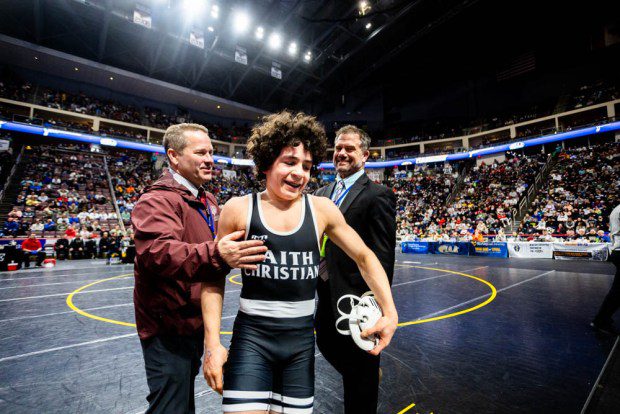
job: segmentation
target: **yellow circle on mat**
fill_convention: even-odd
[[[74,311],[79,314],[86,317],[103,322],[124,326],[132,327],[136,327],[136,324],[128,322],[102,317],[85,311],[76,306],[73,302],[74,295],[79,293],[88,288],[95,285],[112,280],[125,278],[129,276],[133,275],[133,273],[129,273],[99,280],[80,287],[75,290],[68,295],[66,301],[67,306]],[[222,331],[221,334],[227,335],[231,335],[233,332],[226,331]],[[238,275],[232,275],[231,279],[236,276]]]
[[[399,323],[398,326],[401,327],[418,324],[426,323],[458,316],[481,308],[487,305],[495,299],[497,295],[497,291],[493,284],[476,276],[460,272],[444,269],[421,266],[415,266],[399,265],[405,267],[410,267],[436,271],[452,274],[472,279],[487,285],[491,291],[490,297],[485,301],[466,309],[447,314],[424,319],[415,320]]]
[[[491,289],[491,295],[487,300],[469,308],[447,314],[424,319],[413,320],[399,323],[399,327],[425,323],[449,318],[471,312],[487,305],[495,299],[497,295],[497,290],[491,283],[476,276],[460,272],[444,269],[421,266],[411,266],[401,265],[399,266],[417,268],[436,271],[453,274],[473,279],[486,285]],[[73,303],[73,296],[90,287],[100,283],[133,275],[132,273],[128,273],[96,281],[80,287],[75,290],[68,295],[66,301],[67,305],[75,312],[83,316],[100,321],[123,326],[135,327],[137,326],[133,323],[107,318],[92,314],[81,309]],[[241,274],[236,274],[229,277],[229,282],[240,285],[242,284],[236,280]],[[221,334],[232,335],[231,331],[222,331]]]
[[[242,283],[236,280],[237,278],[241,276],[241,274],[237,274],[230,276],[228,280],[233,284],[242,285]]]

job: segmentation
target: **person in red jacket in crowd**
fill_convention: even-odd
[[[41,266],[42,262],[46,259],[46,254],[43,250],[41,242],[37,239],[35,234],[31,232],[30,237],[23,241],[22,245],[23,259],[24,267],[28,268],[30,265],[30,257],[35,254],[37,258],[36,266]]]
[[[74,227],[73,226],[69,226],[65,232],[65,235],[69,238],[75,238],[77,233]]]

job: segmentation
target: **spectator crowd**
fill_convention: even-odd
[[[521,222],[520,233],[530,239],[542,239],[550,241],[559,239],[597,242],[610,241],[607,234],[609,214],[620,201],[620,143],[611,143],[592,147],[585,147],[563,151],[559,154],[557,163],[551,171],[548,179],[533,202]]]

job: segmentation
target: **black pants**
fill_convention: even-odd
[[[37,261],[36,259],[36,264],[37,266],[41,266],[42,262],[44,261],[46,257],[46,253],[43,251],[39,251],[41,252],[36,253]],[[34,253],[24,253],[23,255],[23,259],[24,265],[26,268],[30,267],[30,259],[33,254],[34,256]]]
[[[155,336],[141,342],[145,364],[149,393],[147,400],[150,406],[145,413],[170,413],[179,414],[195,412],[194,392],[194,382],[200,368],[204,346],[202,337],[162,336]]]
[[[327,283],[319,281],[320,298],[315,321],[317,334],[317,346],[325,358],[343,377],[345,414],[375,414],[377,410],[379,383],[379,375],[380,357],[371,355],[359,348],[350,337],[338,333],[335,328],[335,322]]]
[[[611,254],[610,259],[616,268],[616,271],[613,283],[602,304],[601,307],[594,320],[597,323],[604,324],[611,323],[613,314],[619,309],[620,305],[620,250],[614,250]]]
[[[89,259],[93,259],[96,258],[97,254],[97,246],[95,240],[89,240],[85,242],[85,257]]]

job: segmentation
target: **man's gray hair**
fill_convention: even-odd
[[[170,147],[180,154],[183,151],[187,144],[184,132],[189,131],[201,131],[208,134],[208,129],[202,125],[193,123],[183,123],[172,125],[166,129],[163,139],[163,145],[167,156],[167,151]]]
[[[336,133],[334,143],[335,145],[341,135],[350,133],[352,134],[356,134],[360,137],[361,145],[361,149],[364,151],[368,150],[370,146],[371,140],[369,136],[365,131],[358,127],[354,125],[345,125],[339,129]]]

